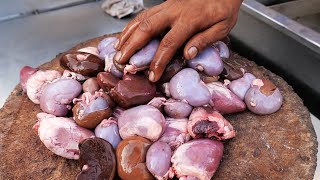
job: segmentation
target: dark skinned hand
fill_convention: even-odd
[[[126,26],[120,36],[118,43],[114,44],[118,52],[113,59],[121,64],[126,64],[132,55],[137,51],[142,48],[152,39],[160,34],[165,32],[170,29],[165,35],[162,40],[154,58],[150,66],[149,79],[150,81],[155,82],[159,80],[166,67],[176,52],[182,45],[186,43],[184,50],[184,57],[189,60],[193,58],[201,51],[213,43],[225,37],[229,33],[236,23],[238,13],[242,0],[169,0],[150,9],[146,10],[141,13]]]

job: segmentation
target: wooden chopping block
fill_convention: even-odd
[[[229,62],[249,69],[253,74],[259,78],[268,78],[279,88],[284,98],[283,105],[279,111],[273,114],[263,116],[254,114],[248,111],[241,113],[225,116],[234,127],[237,133],[235,138],[224,143],[225,147],[223,159],[213,179],[226,180],[241,179],[279,179],[284,180],[305,179],[312,179],[315,171],[316,165],[317,142],[316,137],[311,121],[309,112],[302,101],[289,85],[280,77],[244,58],[233,52]],[[21,87],[17,85],[6,102],[4,106],[0,111],[0,179],[73,179],[80,170],[77,160],[68,160],[54,154],[44,146],[31,127],[37,122],[36,114],[41,111],[39,105],[33,104],[22,91]],[[116,35],[105,35],[80,44],[73,48],[73,50],[89,46],[96,46],[103,38]],[[53,69],[61,71],[63,70],[59,65],[60,54],[55,59],[41,66],[40,69]]]

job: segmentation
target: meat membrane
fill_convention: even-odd
[[[123,76],[123,72],[119,70],[113,65],[112,65],[109,71],[110,71],[110,73],[118,78],[122,78]]]
[[[230,52],[228,47],[223,41],[219,41],[213,44],[215,45],[213,45],[218,51],[221,58],[228,59],[230,56]]]
[[[181,101],[172,99],[170,99],[165,102],[164,103],[164,110],[166,114],[167,115],[172,118],[177,118],[175,119],[184,118],[188,118],[193,108],[193,107],[186,102]]]
[[[252,83],[252,87],[248,90],[245,96],[245,101],[249,110],[257,114],[263,115],[270,114],[271,114],[279,110],[283,102],[283,98],[281,94],[279,89],[269,80],[267,80],[255,79]]]
[[[85,139],[92,137],[94,137],[94,133],[87,129],[81,127],[76,124],[73,119],[64,117],[57,117],[53,115],[45,113],[38,113],[37,115],[38,121],[33,127],[37,132],[40,139],[47,148],[51,151],[57,155],[61,156],[68,159],[79,159],[79,149],[78,144]]]
[[[187,101],[191,106],[200,106],[208,104],[210,100],[211,95],[208,89],[205,85],[200,79],[199,74],[194,70],[190,68],[185,68],[179,72],[170,80],[169,87],[170,94],[174,99],[183,100]]]
[[[71,104],[73,99],[77,97],[78,97],[82,90],[82,88],[81,84],[77,81],[73,79],[60,79],[48,85],[47,85],[43,90],[42,94],[40,98],[40,107],[44,112],[55,115],[56,116],[65,116],[71,108]]]
[[[173,171],[177,177],[182,179],[187,178],[193,179],[197,178],[200,180],[210,180],[216,171],[219,165],[222,158],[224,148],[222,143],[218,141],[209,139],[198,139],[187,142],[176,149],[171,159]]]
[[[29,98],[32,102],[36,104],[40,104],[40,98],[42,94],[44,89],[48,84],[53,82],[61,77],[61,73],[59,71],[53,70],[48,70],[42,71],[44,70],[39,70],[29,77],[26,83],[26,86],[27,94]]]
[[[176,119],[183,118],[187,118],[190,114],[193,108],[193,107],[186,102],[178,100],[172,99],[168,99],[168,100],[164,97],[155,97],[147,104],[155,107],[161,111],[164,111],[166,115],[172,118],[178,118]]]
[[[250,73],[245,73],[242,78],[240,78],[236,80],[231,81],[231,82],[232,83],[228,84],[228,88],[242,100],[244,100],[245,95],[248,90],[250,87],[253,80],[257,78],[256,77]]]
[[[95,47],[89,47],[91,46],[83,48],[76,50],[79,52],[81,52],[96,55],[94,56],[99,56],[99,52],[97,48]]]
[[[111,117],[108,119],[104,119],[95,129],[95,136],[103,139],[107,141],[112,145],[114,149],[116,149],[121,140],[121,138],[119,132],[118,124],[115,118]]]
[[[116,52],[112,52],[112,53],[105,55],[105,66],[104,71],[111,73],[113,75],[118,78],[122,78],[123,74],[123,70],[121,70],[117,69],[115,65],[114,64],[113,58]]]
[[[80,74],[70,71],[66,69],[66,70],[63,71],[63,74],[61,78],[72,79],[76,80],[80,82],[84,82],[86,80],[90,78],[88,76],[84,76]]]
[[[117,51],[114,49],[114,45],[118,39],[115,37],[108,37],[99,42],[97,49],[98,47],[98,50],[100,53],[105,50],[108,50],[108,52]],[[104,57],[101,58],[104,59]]]
[[[216,110],[224,114],[234,113],[243,111],[247,108],[245,104],[238,96],[233,93],[225,86],[220,82],[211,82],[213,83],[208,83],[207,86],[211,94],[211,104],[214,108]]]
[[[163,112],[163,107],[164,103],[168,100],[164,97],[155,97],[146,105],[150,105],[156,108],[160,111]]]
[[[201,52],[194,58],[188,61],[188,66],[198,71],[203,72],[208,75],[212,76],[216,76],[220,74],[223,70],[223,63],[219,55],[219,53],[216,49],[211,47],[207,47],[206,49]]]
[[[158,140],[164,131],[165,129],[166,123],[165,119],[163,115],[159,110],[154,107],[150,105],[141,105],[126,110],[122,113],[118,119],[119,132],[122,139],[126,139],[130,137],[139,136],[146,138],[152,141],[154,141]]]
[[[119,78],[121,78],[123,75],[123,71],[118,70],[114,65],[113,60],[114,57],[116,53],[116,49],[114,48],[114,44],[119,40],[115,37],[108,37],[104,39],[98,44],[99,56],[99,57],[105,61],[105,65],[104,69],[106,72],[110,72],[113,75]]]
[[[149,171],[158,179],[167,178],[169,173],[169,170],[171,165],[171,161],[172,152],[169,145],[168,144],[163,142],[157,141],[151,145],[147,152],[146,159],[146,165]]]
[[[167,83],[165,83],[161,84],[160,89],[160,90],[165,96],[169,98],[170,96],[171,98],[170,89],[170,85],[168,81]]]
[[[190,135],[189,135],[187,127],[188,127],[188,119],[185,118],[181,119],[166,118],[166,128],[163,134],[159,140],[159,141],[167,143],[171,148],[173,150],[174,150],[180,146],[182,144],[189,141],[190,139]]]
[[[129,64],[125,66],[124,73],[130,72],[128,73],[134,74],[138,71],[140,71],[148,68],[155,55],[160,43],[159,40],[155,39],[155,40],[150,41],[147,45],[132,56],[129,61]]]

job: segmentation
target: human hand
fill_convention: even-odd
[[[184,57],[189,60],[193,58],[201,51],[213,43],[225,37],[232,29],[236,22],[238,13],[242,0],[169,0],[161,4],[150,9],[146,10],[141,13],[126,26],[120,36],[118,41],[115,45],[116,50],[118,51],[114,58],[119,64],[123,64],[127,63],[131,56],[137,51],[143,47],[153,38],[169,29],[161,41],[160,45],[150,66],[149,79],[150,81],[155,82],[159,80],[166,66],[170,61],[177,50],[179,48],[186,43],[184,50]]]

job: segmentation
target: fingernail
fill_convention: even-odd
[[[188,49],[188,54],[190,59],[192,59],[197,55],[198,51],[196,47],[192,46],[192,47]]]
[[[117,49],[119,44],[119,40],[117,40],[114,45],[114,48]]]
[[[154,76],[154,72],[152,71],[150,71],[149,76],[149,80],[153,82],[155,77]]]
[[[115,56],[114,59],[114,60],[118,62],[121,58],[122,54],[121,51],[118,51]]]

